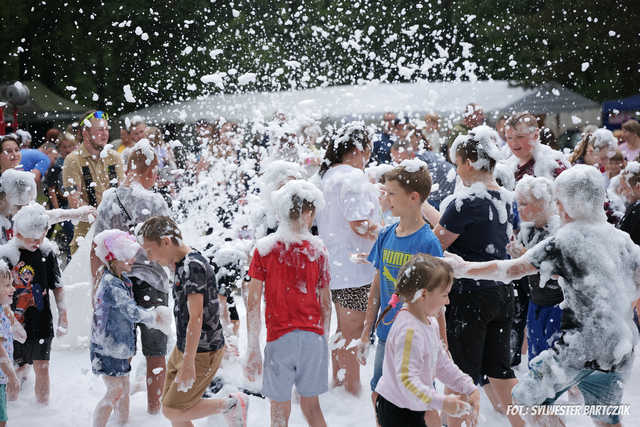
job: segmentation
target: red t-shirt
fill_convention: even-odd
[[[318,250],[308,241],[286,245],[279,241],[267,255],[261,256],[257,249],[255,249],[248,275],[253,278],[264,282],[264,290],[266,307],[265,314],[267,333],[267,341],[273,341],[287,333],[296,330],[302,330],[314,332],[320,335],[324,334],[322,310],[319,289],[329,286],[329,273],[327,259],[324,250]]]

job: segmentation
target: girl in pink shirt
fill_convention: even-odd
[[[449,301],[448,296],[451,288],[453,273],[450,267],[440,259],[424,254],[416,254],[399,270],[396,290],[389,305],[381,317],[402,298],[407,304],[397,315],[387,339],[383,367],[383,374],[376,388],[379,395],[376,404],[376,412],[380,426],[425,426],[425,411],[443,411],[447,414],[458,417],[464,415],[468,426],[476,425],[480,395],[471,378],[460,370],[451,359],[441,341],[436,316]],[[437,391],[433,385],[436,378],[460,395],[445,395]]]

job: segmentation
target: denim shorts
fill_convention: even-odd
[[[304,397],[312,397],[317,396],[328,391],[328,346],[324,336],[310,331],[294,330],[271,342],[267,342],[264,353],[263,372],[263,394],[270,399],[279,402],[290,401],[294,384],[298,393]]]
[[[98,353],[97,354],[92,348],[90,351],[90,356],[92,367],[92,372],[97,375],[103,375],[115,377],[127,376],[131,370],[129,359],[120,359],[114,358]]]
[[[370,382],[371,390],[374,391],[382,375],[386,341],[379,339],[376,347],[374,363],[373,376]]]

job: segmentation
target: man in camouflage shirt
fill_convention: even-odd
[[[109,188],[118,186],[119,182],[123,180],[124,175],[122,161],[120,155],[112,149],[104,149],[109,139],[108,115],[102,111],[89,111],[81,121],[82,137],[83,141],[79,148],[65,158],[63,169],[63,190],[69,201],[69,208],[76,208],[86,205],[97,207],[101,202],[103,193]],[[78,249],[78,237],[85,237],[91,225],[86,222],[80,222],[75,227],[74,236],[71,246],[71,253]]]

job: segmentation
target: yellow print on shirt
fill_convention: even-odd
[[[399,268],[403,266],[407,262],[408,262],[412,255],[407,253],[387,249],[383,249],[383,255],[382,262],[383,266],[381,274],[383,278],[393,284],[394,291],[397,287],[397,281],[389,269],[389,267],[395,268],[397,273]],[[393,323],[394,316],[389,322],[383,319],[382,323],[387,326]]]
[[[399,268],[409,261],[412,255],[408,253],[386,249],[383,249],[383,254],[382,263],[390,266],[394,266]]]

